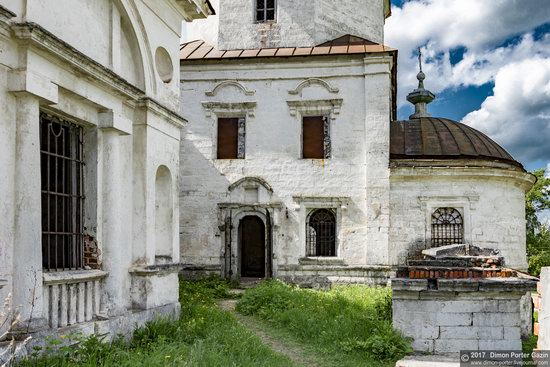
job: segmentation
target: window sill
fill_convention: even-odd
[[[69,271],[49,272],[43,272],[43,284],[46,285],[64,284],[79,283],[99,280],[107,276],[109,273],[104,271],[98,270],[73,270]]]
[[[315,257],[309,256],[311,257],[307,257],[301,258],[299,260],[299,264],[304,265],[345,265],[344,260],[343,258],[335,257],[337,256],[331,257]]]

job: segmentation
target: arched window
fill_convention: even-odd
[[[331,210],[325,209],[319,209],[310,213],[307,223],[306,232],[306,247],[307,256],[336,256],[336,222],[335,215]]]
[[[432,240],[431,238],[432,247],[436,247],[454,244],[464,244],[464,234],[463,219],[461,214],[456,208],[437,208],[432,215]]]

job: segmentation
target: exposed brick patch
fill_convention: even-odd
[[[101,269],[101,253],[97,242],[94,237],[89,235],[85,235],[84,240],[84,266],[93,269]]]
[[[413,267],[409,267],[408,272],[408,277],[411,279],[450,279],[473,278],[481,278],[512,277],[516,275],[515,271],[511,269],[498,269],[500,270],[471,268],[465,269],[433,269],[435,268],[425,269]]]

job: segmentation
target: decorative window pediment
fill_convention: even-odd
[[[246,189],[253,188],[258,188],[259,186],[263,186],[268,192],[272,193],[273,191],[272,187],[262,178],[253,176],[255,177],[245,177],[235,182],[228,187],[228,189],[230,192],[241,186]]]
[[[301,82],[295,89],[291,90],[288,91],[289,94],[294,95],[300,95],[305,88],[314,85],[318,85],[324,87],[329,93],[333,93],[334,94],[339,93],[339,88],[333,86],[327,82],[319,78],[310,78]]]
[[[202,105],[206,113],[206,117],[211,117],[213,113],[218,116],[224,117],[230,115],[234,116],[239,115],[244,115],[250,117],[254,117],[257,104],[256,102],[236,102],[232,103],[220,102],[203,102]]]
[[[251,96],[255,94],[255,90],[249,90],[242,84],[236,81],[232,80],[228,80],[222,82],[217,85],[210,91],[205,92],[206,96],[213,97],[211,96],[216,96],[221,89],[228,87],[233,87],[239,89],[243,94],[247,96]]]
[[[344,99],[329,99],[327,100],[307,100],[287,101],[290,111],[291,116],[296,116],[299,112],[302,116],[323,115],[328,115],[333,120],[337,118],[334,116],[339,114]]]

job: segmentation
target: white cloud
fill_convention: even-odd
[[[464,117],[463,121],[475,128],[483,131],[516,154],[516,158],[526,162],[550,157],[550,58],[533,58],[509,64],[500,69],[495,78],[494,95],[486,99],[479,110],[470,113]]]
[[[467,115],[463,121],[487,133],[505,147],[518,159],[524,162],[543,159],[550,162],[550,94],[546,94],[550,86],[550,34],[535,40],[532,33],[534,28],[549,21],[550,0],[418,0],[406,2],[402,8],[393,8],[391,17],[387,20],[385,44],[399,49],[398,106],[406,104],[405,96],[416,86],[417,60],[415,52],[420,45],[425,56],[424,71],[427,75],[426,87],[436,93],[449,89],[455,89],[468,86],[479,86],[494,81],[494,96],[488,97],[480,109]],[[455,64],[451,64],[450,52],[458,48],[464,48],[462,60]],[[501,45],[512,37],[518,37],[515,42]]]

